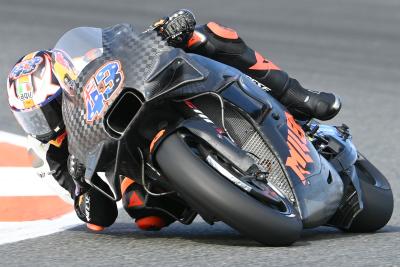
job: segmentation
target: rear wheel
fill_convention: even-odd
[[[381,172],[360,153],[359,157],[355,164],[356,169],[362,191],[363,209],[354,219],[350,227],[347,231],[354,232],[374,232],[385,226],[391,218],[393,210],[393,193],[387,180]]]
[[[211,215],[217,220],[221,220],[243,234],[263,244],[275,246],[289,245],[294,242],[299,238],[302,228],[302,223],[294,208],[290,208],[289,215],[287,209],[281,212],[279,208],[271,207],[261,202],[238,187],[224,177],[208,164],[205,161],[195,150],[185,134],[176,133],[166,138],[160,146],[156,153],[156,160],[159,166],[169,181],[187,202],[201,214],[204,212]]]

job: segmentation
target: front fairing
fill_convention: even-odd
[[[138,112],[138,116],[149,101],[167,92],[191,82],[202,80],[206,74],[202,73],[205,69],[199,71],[200,66],[194,66],[182,50],[170,47],[164,40],[153,31],[137,34],[130,25],[120,24],[104,29],[85,27],[74,29],[66,33],[57,43],[53,51],[60,52],[63,56],[59,62],[68,70],[62,74],[69,74],[62,77],[66,79],[63,95],[63,117],[69,138],[69,152],[77,157],[87,168],[86,180],[92,183],[91,178],[95,172],[111,172],[115,170],[118,144],[123,136],[118,137],[114,136],[107,131],[104,116],[121,93],[130,90],[135,91],[144,104]],[[113,177],[109,177],[113,184],[117,184]],[[119,199],[119,192],[116,192],[114,199]],[[71,66],[67,66],[69,62],[72,62]]]
[[[85,27],[74,29],[67,33],[57,42],[55,49],[63,52],[69,56],[72,60],[76,74],[72,88],[64,91],[63,104],[63,116],[69,136],[69,151],[84,163],[92,150],[101,142],[109,144],[116,143],[116,140],[105,131],[103,118],[108,109],[123,90],[128,87],[136,90],[145,94],[146,78],[157,64],[160,54],[171,49],[158,35],[152,32],[147,34],[137,34],[130,25],[122,24],[103,29]]]

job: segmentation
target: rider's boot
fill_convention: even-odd
[[[315,118],[321,120],[327,120],[331,119],[337,115],[341,108],[341,102],[339,97],[334,94],[309,90],[304,88],[294,79],[290,79],[291,86],[278,98],[282,104],[286,106],[290,113],[297,119],[302,119],[306,120],[311,118]],[[273,94],[273,90],[271,93]]]
[[[158,231],[172,223],[174,220],[166,216],[160,211],[151,207],[146,206],[146,193],[142,186],[136,183],[133,179],[128,177],[124,177],[121,183],[121,189],[123,206],[126,211],[135,221],[137,227],[142,230],[151,231]]]

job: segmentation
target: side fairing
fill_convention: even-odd
[[[330,163],[320,156],[300,126],[293,117],[279,102],[257,86],[249,78],[243,77],[240,82],[243,91],[267,105],[271,107],[271,109],[264,119],[259,123],[260,129],[269,143],[279,155],[289,176],[290,181],[295,193],[299,210],[302,218],[304,227],[312,227],[326,223],[329,219],[336,211],[343,194],[343,184],[340,177]]]

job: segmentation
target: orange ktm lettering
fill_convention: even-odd
[[[287,142],[289,149],[289,155],[286,161],[286,166],[290,168],[299,178],[304,185],[308,184],[307,183],[305,175],[310,173],[307,169],[307,163],[313,163],[313,159],[311,157],[309,153],[310,152],[307,146],[307,140],[304,132],[299,124],[297,124],[292,115],[286,112],[285,113],[287,119],[288,131],[288,135]]]

